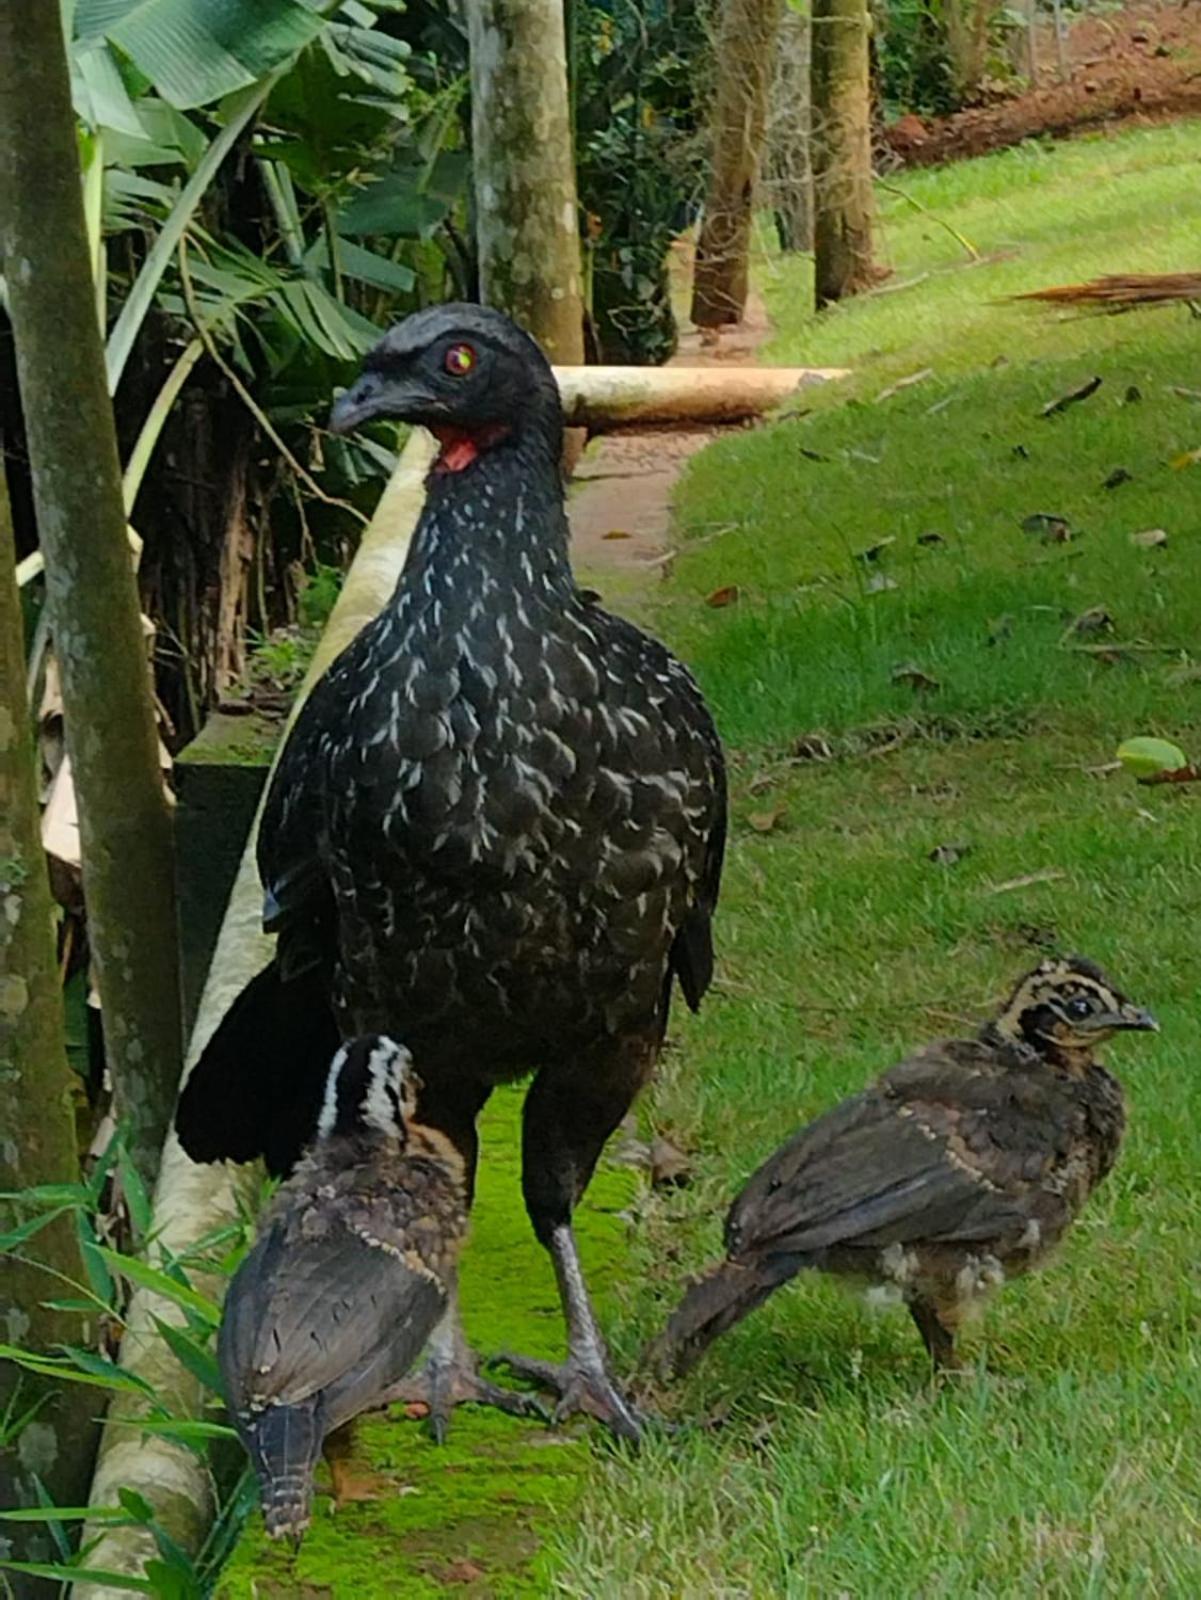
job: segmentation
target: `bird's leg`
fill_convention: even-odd
[[[549,1243],[567,1328],[568,1356],[564,1364],[507,1354],[500,1358],[514,1374],[551,1390],[559,1398],[552,1417],[557,1423],[575,1414],[586,1414],[605,1422],[616,1436],[636,1443],[641,1437],[641,1418],[615,1385],[609,1373],[606,1348],[594,1314],[570,1223],[554,1228]]]
[[[583,1412],[605,1422],[617,1437],[637,1442],[641,1434],[641,1419],[610,1377],[605,1346],[592,1308],[571,1225],[571,1212],[587,1184],[607,1138],[619,1124],[654,1062],[656,1038],[623,1042],[623,1047],[598,1061],[572,1063],[572,1071],[544,1070],[535,1080],[525,1103],[523,1125],[523,1188],[528,1211],[537,1236],[552,1258],[566,1325],[569,1355],[563,1364],[506,1355],[501,1359],[515,1374],[547,1387],[558,1396],[555,1421]]]
[[[353,1423],[349,1422],[328,1435],[324,1441],[323,1452],[331,1477],[335,1511],[352,1502],[372,1501],[383,1498],[395,1492],[394,1486],[386,1479],[368,1469],[356,1466],[353,1460]]]
[[[933,1301],[918,1296],[907,1302],[912,1317],[922,1337],[936,1371],[957,1371],[962,1369],[962,1362],[955,1348],[955,1320],[946,1316],[944,1310]]]
[[[381,1397],[383,1405],[395,1402],[424,1405],[428,1411],[431,1435],[438,1444],[445,1441],[454,1407],[464,1403],[478,1403],[492,1406],[511,1415],[547,1419],[547,1413],[535,1397],[491,1383],[480,1375],[478,1358],[468,1343],[462,1328],[456,1284],[444,1315],[431,1336],[428,1359],[420,1370],[391,1388]]]

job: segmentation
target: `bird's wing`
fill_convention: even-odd
[[[998,1063],[996,1057],[966,1041],[967,1057],[958,1055],[959,1040],[928,1048],[899,1066],[862,1095],[839,1106],[804,1129],[762,1166],[735,1202],[727,1222],[727,1239],[733,1255],[760,1250],[807,1253],[837,1245],[870,1248],[914,1242],[982,1242],[1023,1228],[1035,1212],[1056,1211],[1062,1202],[1045,1181],[1069,1158],[1080,1132],[1073,1108],[1047,1074]]]
[[[326,809],[325,748],[330,732],[344,726],[347,705],[370,643],[370,629],[364,630],[351,642],[314,686],[288,735],[269,785],[258,836],[257,857],[260,879],[264,889],[263,921],[266,931],[279,933],[279,960],[284,979],[291,979],[328,957],[328,926],[333,914],[333,898],[323,851]]]
[[[296,1404],[318,1393],[334,1391],[341,1416],[353,1415],[409,1370],[447,1304],[445,1285],[416,1258],[368,1240],[337,1224],[310,1238],[285,1215],[269,1225],[238,1271],[228,1293],[217,1350],[231,1410],[237,1415],[270,1403]]]

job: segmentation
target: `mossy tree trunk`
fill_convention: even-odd
[[[878,278],[872,255],[873,212],[869,70],[870,21],[867,0],[813,0],[811,54],[812,148],[814,195],[815,301],[818,308],[870,287]]]
[[[4,473],[0,473],[0,1193],[78,1179],[71,1071],[67,1062],[48,873],[40,838],[34,750],[25,693],[24,641],[16,580],[13,532]],[[7,1362],[0,1362],[0,1417],[17,1418],[36,1406],[36,1415],[12,1438],[0,1443],[0,1508],[37,1505],[36,1476],[59,1504],[80,1505],[86,1495],[95,1443],[95,1391],[78,1384],[52,1389]],[[72,1294],[56,1273],[76,1283],[85,1280],[77,1238],[69,1218],[60,1218],[25,1243],[19,1260],[9,1255],[0,1262],[0,1337],[35,1352],[47,1352],[58,1342],[79,1340],[78,1320],[46,1308],[44,1301]],[[44,1526],[10,1523],[0,1541],[17,1560],[53,1561],[55,1548]],[[0,1202],[0,1231],[7,1231],[17,1217],[16,1209]]]
[[[584,362],[584,342],[581,262],[562,0],[472,0],[468,7],[472,103],[472,154],[481,293],[484,302],[508,313],[536,338],[552,361],[564,365]]]
[[[755,193],[763,151],[768,98],[783,0],[724,0],[717,46],[717,85],[713,120],[710,178],[695,263],[691,317],[698,326],[713,327],[740,322],[744,313],[748,291],[749,253]]]
[[[117,1113],[127,1131],[132,1156],[148,1181],[154,1177],[177,1086],[181,1055],[170,816],[159,764],[157,733],[135,581],[130,563],[112,407],[107,394],[86,236],[67,66],[58,4],[0,5],[0,261],[6,276],[53,637],[61,674],[68,743],[79,805],[85,896]]]

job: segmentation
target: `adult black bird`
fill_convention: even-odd
[[[808,1125],[763,1164],[731,1207],[726,1224],[727,1258],[690,1287],[650,1354],[652,1363],[679,1372],[688,1369],[713,1340],[806,1267],[875,1282],[903,1297],[936,1366],[955,1366],[955,1332],[974,1302],[989,1290],[1039,1264],[1064,1233],[1116,1158],[1125,1123],[1122,1088],[1095,1058],[1096,1047],[1116,1031],[1155,1029],[1152,1015],[1127,1001],[1092,962],[1076,957],[1046,960],[1020,981],[997,1016],[975,1038],[943,1040],[924,1046],[869,1087]]]
[[[337,1032],[394,1032],[421,1062],[421,1119],[447,1131],[474,1174],[477,1115],[495,1084],[534,1072],[523,1115],[523,1189],[529,1217],[553,1259],[567,1323],[568,1359],[562,1368],[510,1363],[558,1389],[560,1416],[585,1409],[632,1438],[639,1422],[612,1382],[573,1239],[571,1216],[605,1143],[652,1069],[663,1038],[674,980],[695,1010],[712,978],[711,920],[717,900],[727,818],[723,753],[691,674],[654,639],[580,596],[572,579],[560,462],[563,414],[554,375],[534,341],[498,312],[462,304],[417,312],[380,341],[358,381],[335,405],[331,426],[344,431],[381,416],[429,426],[441,444],[405,567],[391,603],[339,658],[300,711],[266,801],[258,849],[267,927],[279,932],[276,960],[242,994],[191,1075],[177,1118],[182,1144],[196,1160],[266,1158],[286,1170],[320,1095],[322,1055]],[[474,1359],[460,1338],[455,1361],[430,1366],[423,1393],[436,1415],[475,1393]]]
[[[388,1039],[372,1035],[350,1042],[332,1060],[313,1144],[265,1213],[256,1242],[229,1285],[218,1342],[218,1356],[231,1416],[259,1477],[267,1533],[299,1540],[310,1520],[313,1472],[324,1445],[337,1499],[359,1497],[366,1484],[355,1481],[349,1462],[350,1424],[407,1372],[446,1313],[467,1218],[463,1162],[447,1138],[414,1124],[416,1089],[407,1052]]]

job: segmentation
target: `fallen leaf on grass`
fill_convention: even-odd
[[[1123,742],[1116,752],[1117,761],[1140,782],[1158,777],[1162,773],[1183,770],[1188,764],[1188,759],[1184,751],[1172,742],[1154,737],[1136,737]]]
[[[1114,619],[1104,606],[1095,606],[1089,608],[1074,619],[1068,626],[1061,637],[1061,641],[1075,635],[1085,635],[1095,633],[1109,633],[1113,631]]]
[[[799,451],[802,456],[807,459],[819,463],[827,463],[830,459],[828,456],[810,448],[804,446],[800,446]]]
[[[905,389],[915,385],[932,376],[934,372],[933,367],[928,367],[900,379],[880,392],[876,397],[877,403],[881,403]]]
[[[467,1558],[458,1558],[438,1569],[436,1574],[440,1582],[447,1584],[460,1584],[475,1583],[486,1575],[485,1569],[477,1563]]]
[[[971,843],[963,842],[947,842],[939,845],[929,852],[928,859],[937,865],[948,867],[955,865],[971,852]]]
[[[988,886],[987,892],[991,894],[999,894],[1035,885],[1062,880],[1067,875],[1063,869],[1047,868],[996,884]]]
[[[619,529],[612,529],[602,536],[605,541],[625,540],[629,539],[633,536],[627,531]]]
[[[1103,381],[1101,376],[1095,376],[1086,382],[1046,403],[1040,410],[1039,416],[1046,418],[1060,413],[1072,405],[1084,401],[1098,390]]]
[[[1201,402],[1201,390],[1186,387],[1179,385],[1169,385],[1168,392],[1182,399],[1194,402]]]
[[[1171,670],[1167,675],[1166,682],[1173,687],[1183,686],[1201,681],[1201,663],[1188,663]]]
[[[1124,392],[1123,401],[1124,404],[1133,404],[1141,401],[1143,397],[1141,391],[1138,386],[1134,384],[1129,384]]]
[[[1171,468],[1178,470],[1194,465],[1201,461],[1201,446],[1199,448],[1182,453],[1171,459],[1170,464]]]
[[[921,546],[938,546],[947,543],[942,535],[935,531],[928,531],[917,536],[917,544]]]
[[[763,834],[773,831],[786,815],[786,807],[778,806],[768,811],[751,813],[747,817],[748,825],[756,832]]]
[[[740,590],[738,585],[731,584],[718,588],[708,595],[705,603],[711,608],[722,608],[736,603],[740,597]]]
[[[872,545],[857,553],[855,559],[866,564],[875,563],[886,549],[896,543],[896,536],[886,536]]]
[[[896,590],[899,586],[896,580],[885,573],[880,571],[875,571],[868,577],[865,587],[867,593],[872,594]]]
[[[655,1136],[650,1145],[650,1173],[652,1186],[656,1188],[673,1188],[686,1187],[691,1179],[691,1163],[688,1157],[669,1140],[661,1136]]]
[[[1102,487],[1107,490],[1111,490],[1125,483],[1132,481],[1133,475],[1123,467],[1119,467],[1110,472],[1103,482]]]
[[[1040,512],[1028,515],[1022,519],[1021,526],[1025,533],[1039,535],[1044,542],[1068,542],[1072,537],[1072,528],[1067,518],[1059,514]]]
[[[1168,542],[1168,535],[1165,529],[1159,528],[1152,528],[1131,533],[1129,537],[1130,543],[1136,546],[1149,549],[1164,547]]]
[[[833,750],[828,740],[823,734],[814,732],[801,735],[795,741],[792,748],[793,757],[800,760],[828,761],[833,758]]]
[[[941,682],[914,663],[906,663],[894,667],[890,679],[895,683],[907,683],[917,691],[931,691],[941,688]]]
[[[1023,443],[1018,443],[1012,447],[1012,453],[1016,458],[1024,460],[1030,459],[1030,453],[1027,446]]]

